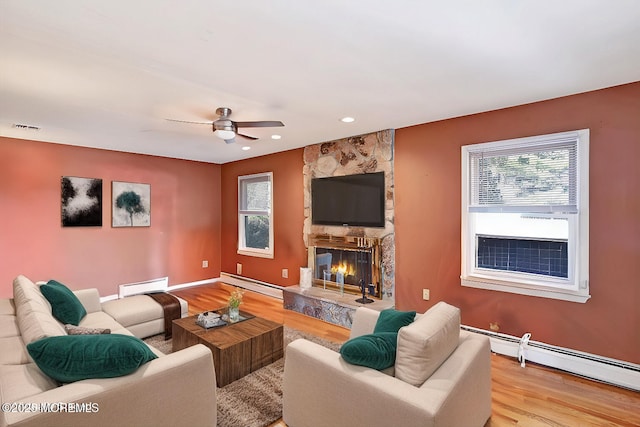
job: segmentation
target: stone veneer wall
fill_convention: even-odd
[[[303,233],[305,245],[308,249],[309,235],[326,234],[337,236],[373,237],[381,239],[383,290],[383,299],[394,300],[395,276],[394,183],[393,160],[394,130],[385,130],[377,132],[308,146],[304,148],[304,229]],[[384,228],[321,226],[311,224],[311,202],[310,191],[312,178],[368,173],[381,171],[385,173],[386,198],[386,209],[385,214],[386,224]],[[309,266],[313,264],[312,254],[309,253]]]

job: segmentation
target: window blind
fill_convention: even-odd
[[[481,144],[478,148],[469,150],[469,189],[469,212],[577,213],[577,157],[578,133],[545,140],[539,140],[534,143],[521,140],[517,143]]]
[[[242,178],[240,184],[239,210],[241,214],[259,214],[268,215],[270,208],[270,177],[265,175],[248,178]]]

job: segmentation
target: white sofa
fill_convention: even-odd
[[[168,355],[152,350],[159,357],[146,363],[130,374],[115,378],[87,379],[65,384],[59,384],[40,370],[26,350],[26,345],[41,338],[66,334],[63,326],[52,315],[50,305],[42,295],[38,286],[22,275],[14,279],[14,299],[0,299],[0,401],[3,405],[0,414],[0,426],[139,426],[216,425],[216,380],[211,351],[203,345],[196,345]],[[95,288],[74,291],[87,313],[78,326],[92,328],[110,328],[111,334],[134,335],[102,310],[99,294]],[[47,406],[56,412],[33,411]],[[75,412],[63,408],[83,408],[90,410]],[[19,309],[22,304],[29,304],[29,310]]]
[[[347,363],[339,353],[304,339],[298,339],[287,346],[283,382],[283,420],[289,427],[398,426],[437,426],[466,427],[483,426],[491,415],[490,343],[488,337],[459,330],[459,310],[441,301],[409,325],[401,328],[398,333],[395,365],[383,371]],[[373,332],[379,315],[378,311],[362,307],[356,309],[350,336],[354,338]],[[421,365],[434,364],[428,368]],[[432,374],[428,369],[436,369]],[[424,381],[421,376],[428,376]]]

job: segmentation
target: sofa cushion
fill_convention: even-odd
[[[58,387],[58,385],[55,381],[43,374],[41,370],[33,363],[17,365],[0,365],[0,400],[2,403],[19,401],[28,397],[36,395],[48,390]]]
[[[53,316],[49,310],[44,310],[37,304],[28,302],[18,307],[18,312],[16,317],[17,321],[23,341],[27,344],[45,337],[66,335],[63,326]]]
[[[17,314],[21,306],[27,303],[37,306],[42,311],[51,313],[51,306],[47,300],[42,294],[39,287],[29,279],[22,275],[18,275],[13,282],[13,296],[15,309]]]
[[[393,332],[380,332],[372,334],[364,335],[349,340],[341,346],[340,353],[344,360],[351,364],[363,366],[379,370],[385,369],[394,365],[396,355],[397,337],[397,333]]]
[[[392,332],[397,333],[401,327],[407,326],[413,322],[416,315],[416,311],[400,311],[393,309],[387,309],[381,311],[375,326],[373,333],[384,332]]]
[[[11,337],[4,337],[0,338],[0,365],[13,365],[29,363],[30,361],[26,348],[22,339],[20,336],[15,336]]]
[[[0,315],[15,315],[15,306],[13,298],[2,298],[4,299],[0,299]]]
[[[67,324],[63,326],[65,330],[68,335],[84,335],[105,334],[110,334],[111,330],[107,328],[91,328]]]
[[[27,350],[40,369],[51,378],[63,383],[67,383],[90,378],[110,378],[130,374],[141,366],[157,357],[144,342],[132,336],[116,334],[107,334],[105,335],[74,335],[45,338],[27,345]]]
[[[123,334],[128,335],[134,335],[131,333],[120,324],[107,314],[103,312],[95,312],[93,313],[89,313],[81,321],[79,326],[87,328],[107,328],[111,330],[111,333],[123,333],[119,331],[127,331]]]
[[[4,337],[19,336],[20,332],[18,325],[16,316],[12,315],[0,315],[0,337]]]
[[[158,319],[164,319],[164,312],[162,306],[150,297],[146,295],[135,295],[128,297],[107,301],[102,304],[102,310],[108,314],[125,327],[139,324]]]
[[[398,335],[397,354],[395,364],[395,374],[397,378],[415,386],[419,386],[436,371],[441,364],[450,356],[459,343],[460,323],[460,310],[457,308],[443,302],[439,302],[410,325],[400,329]]]
[[[51,304],[53,314],[60,322],[77,326],[82,319],[87,313],[83,305],[74,293],[66,286],[54,280],[50,280],[40,287],[40,291]]]

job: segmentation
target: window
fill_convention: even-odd
[[[272,204],[272,172],[238,177],[238,212],[239,216],[238,227],[239,236],[238,241],[238,254],[269,258],[273,258],[273,227]]]
[[[589,268],[588,197],[589,129],[578,131],[462,146],[462,251],[461,284],[465,286],[580,302],[590,299],[588,277]]]

